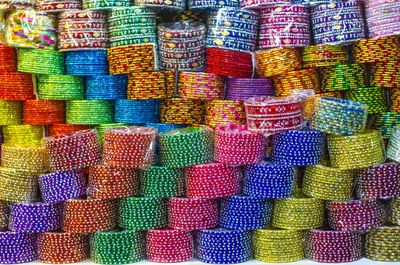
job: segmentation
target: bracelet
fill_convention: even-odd
[[[33,125],[43,125],[59,123],[65,123],[65,105],[64,101],[48,100],[28,100],[23,102],[23,123]]]
[[[31,74],[25,73],[21,73],[14,71],[16,72],[0,72],[0,98],[4,100],[30,100],[35,99],[34,90],[33,79]],[[10,90],[10,88],[11,87],[14,89]]]
[[[132,100],[155,99],[162,99],[173,98],[175,91],[175,75],[174,71],[154,71],[150,72],[136,72],[129,75],[127,91],[127,99]]]
[[[384,62],[380,62],[374,63],[372,64],[371,75],[370,80],[371,78],[371,85],[374,86],[389,88],[398,88],[400,83],[400,77],[398,73],[400,70],[400,61],[388,61]]]
[[[46,150],[41,146],[19,146],[7,144],[2,144],[1,149],[1,165],[4,167],[11,168],[18,171],[19,170],[29,172],[34,175],[46,172],[48,168]]]
[[[346,49],[344,46],[324,45],[317,46],[308,46],[304,48],[302,53],[303,65],[305,68],[324,67],[334,66],[347,63],[348,58],[348,54]]]
[[[9,125],[17,125],[22,123],[22,102],[18,101],[12,101],[0,100],[0,125],[4,126]]]
[[[369,38],[374,38],[381,37],[398,35],[400,33],[396,29],[398,26],[398,20],[387,20],[389,13],[392,19],[397,18],[399,11],[399,4],[396,2],[385,1],[381,0],[376,1],[372,1],[368,0],[370,1],[365,1],[365,16],[369,34]]]
[[[48,136],[53,136],[53,137],[57,136],[62,135],[70,136],[79,131],[86,130],[90,129],[90,126],[86,125],[63,124],[62,124],[52,124],[48,126]]]
[[[204,110],[204,106],[201,100],[194,100],[179,98],[170,98],[172,99],[167,99],[161,102],[161,106],[160,113],[162,123],[183,124],[202,124],[203,122]]]
[[[127,90],[127,75],[113,75],[115,76],[107,75],[98,75],[96,76],[92,76],[86,77],[86,100],[117,100],[126,98]]]
[[[44,134],[44,126],[28,125],[9,125],[2,128],[3,143],[5,144],[26,146],[33,145],[41,145]]]
[[[103,100],[74,100],[66,102],[66,122],[69,124],[90,125],[105,124],[113,122],[113,113],[114,111],[112,102]]]
[[[6,264],[27,263],[35,260],[38,258],[36,246],[36,234],[18,233],[20,232],[3,231],[5,232],[0,232],[0,245],[3,251],[1,251],[0,256],[0,261],[2,264]],[[12,246],[12,248],[9,247]],[[18,255],[15,254],[18,253]]]
[[[66,71],[68,75],[79,76],[87,76],[108,75],[109,67],[108,69],[107,55],[107,51],[103,49],[103,50],[88,49],[86,50],[73,50],[65,52],[66,56],[65,59]]]
[[[379,114],[385,112],[387,109],[386,98],[385,91],[379,87],[359,87],[346,93],[346,99],[361,103],[367,106],[367,112],[369,115],[374,114]]]
[[[37,201],[37,194],[38,190],[37,181],[37,177],[40,173],[33,174],[28,170],[17,170],[12,168],[4,167],[0,167],[0,199],[6,202],[33,202]]]
[[[254,70],[253,61],[253,57],[251,53],[218,48],[206,47],[206,72],[216,74],[216,75],[227,76],[238,78],[251,78],[253,74]]]
[[[201,100],[218,100],[223,99],[224,91],[224,87],[225,81],[223,77],[215,74],[202,72],[191,72],[183,71],[179,73],[178,90],[178,96],[184,98],[188,99]]]
[[[400,260],[400,253],[397,247],[400,236],[400,231],[399,227],[384,226],[375,228],[367,232],[366,236],[365,249],[365,254],[366,258],[376,261],[391,261],[395,262]]]
[[[38,10],[43,11],[50,13],[55,12],[62,12],[76,10],[81,9],[82,5],[81,6],[81,1],[77,0],[37,0],[36,7]]]
[[[285,72],[300,70],[302,66],[302,64],[298,49],[294,48],[276,48],[269,50],[257,51],[255,56],[257,63],[258,73],[263,77],[271,77],[282,74],[287,73]]]
[[[400,40],[396,37],[385,37],[383,38],[369,39],[365,39],[357,41],[353,46],[353,52],[355,59],[355,63],[371,63],[391,61],[396,61],[400,59],[400,54],[399,50],[400,46]]]
[[[129,74],[129,72],[151,71],[155,70],[155,44],[141,44],[139,45],[132,45],[120,47],[113,47],[107,50],[109,67],[109,71],[111,75],[122,74]]]
[[[334,91],[351,90],[355,90],[360,87],[365,87],[366,85],[365,78],[366,70],[364,65],[356,64],[341,64],[333,67],[321,69],[322,79],[321,78],[322,86],[322,91],[327,92]]]
[[[62,75],[65,71],[64,58],[64,54],[58,51],[49,50],[45,49],[39,49],[19,48],[17,57],[18,63],[18,71],[21,72],[40,74],[58,75]]]
[[[185,178],[183,169],[179,169],[160,166],[150,166],[140,170],[140,195],[147,197],[167,198],[183,196],[185,193]]]
[[[245,117],[246,119],[244,104],[240,101],[218,100],[212,100],[210,101],[206,101],[205,106],[205,124],[210,126],[210,127],[214,128],[220,125],[231,124],[236,124],[241,125],[245,124]]]
[[[307,69],[287,72],[283,74],[275,76],[273,78],[276,96],[285,97],[291,95],[292,92],[297,89],[310,89],[315,91],[315,93],[321,92],[320,91],[319,79],[317,70],[313,68]]]
[[[84,90],[83,79],[78,77],[71,76],[65,75],[38,75],[38,85],[37,90],[39,99],[46,100],[79,100],[84,99]]]
[[[114,121],[119,123],[138,124],[152,123],[156,123],[160,121],[160,100],[126,100],[122,99],[115,102],[115,106]]]
[[[268,78],[261,78],[257,79],[247,78],[228,78],[226,82],[226,100],[232,100],[236,101],[241,100],[246,100],[253,97],[259,97],[274,96],[274,87],[272,79]]]

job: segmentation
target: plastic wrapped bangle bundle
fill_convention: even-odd
[[[38,146],[19,146],[7,144],[1,144],[1,165],[5,167],[12,168],[16,170],[21,170],[30,172],[32,174],[38,174],[46,172],[48,168],[47,163],[47,156],[45,148]]]
[[[348,58],[348,54],[346,49],[344,46],[324,45],[318,46],[308,46],[304,48],[302,53],[303,61],[303,65],[305,68],[322,67],[327,67],[334,66],[347,63]]]
[[[158,33],[158,41],[160,61],[161,68],[166,69],[194,69],[202,67],[205,62],[205,46],[206,38],[205,40],[206,29],[205,25],[199,22],[183,21],[160,24],[157,29]]]
[[[17,52],[16,48],[14,48],[6,46],[0,46],[0,71],[1,73],[6,72],[16,72],[17,70]],[[1,20],[1,15],[0,17],[0,22]],[[1,42],[1,37],[0,40]]]
[[[163,10],[168,10],[182,12],[185,10],[186,6],[186,1],[180,0],[165,0],[161,1],[151,0],[136,0],[135,3],[136,4],[142,5],[147,7],[156,8],[160,8]]]
[[[130,6],[130,1],[128,0],[83,0],[82,3],[82,8],[85,9],[97,10],[110,9],[121,7],[125,7],[123,8]]]
[[[188,231],[215,228],[218,224],[218,204],[216,200],[208,199],[194,198],[190,198],[174,197],[169,199],[168,204],[168,227],[175,229]]]
[[[81,1],[77,0],[37,0],[36,4],[36,8],[41,11],[44,11],[49,13],[62,12],[76,10],[81,9],[82,5],[81,6]]]
[[[356,188],[357,197],[363,199],[371,198],[378,199],[385,199],[389,198],[400,197],[400,182],[397,177],[400,173],[400,165],[396,163],[392,162],[366,168],[357,172],[357,177]]]
[[[132,45],[120,47],[113,47],[107,50],[109,66],[109,71],[111,75],[122,74],[129,74],[130,72],[153,71],[155,70],[155,44],[141,44],[139,45]]]
[[[241,0],[240,2],[240,6],[244,8],[253,9],[260,9],[260,10],[271,7],[272,6],[283,5],[291,3],[291,0],[247,0]]]
[[[161,163],[165,166],[179,168],[200,164],[208,163],[213,160],[213,134],[212,130],[205,128],[196,128],[190,127],[188,128],[180,129],[160,135],[159,139],[161,151]]]
[[[198,10],[213,9],[217,10],[226,7],[239,7],[239,0],[225,0],[221,1],[213,0],[189,0],[188,3],[188,8],[191,10]]]
[[[335,263],[350,262],[358,260],[362,258],[362,237],[359,233],[348,231],[332,231],[316,230],[316,229],[308,232],[306,238],[306,248],[305,252],[307,258],[313,261],[327,263]]]
[[[138,175],[137,171],[130,169],[107,166],[108,165],[98,165],[90,167],[89,172],[88,190],[87,192],[89,197],[97,199],[112,199],[135,196],[138,191],[139,182]]]
[[[135,124],[156,123],[160,121],[160,100],[117,100],[115,104],[115,108],[114,121],[122,123]]]
[[[48,126],[48,136],[53,136],[65,135],[69,136],[79,131],[86,130],[90,129],[90,127],[85,125],[63,124],[52,124]]]
[[[149,43],[156,43],[156,14],[148,8],[141,6],[137,6],[133,7],[129,7],[113,9],[110,12],[108,20],[110,39],[110,43],[111,47],[135,45]]]
[[[215,146],[214,150],[215,154],[215,161],[233,166],[246,165],[257,163],[264,158],[265,152],[266,140],[259,134],[253,133],[247,130],[246,126],[241,126],[230,124],[231,125],[219,126],[216,128],[215,139]]]
[[[261,10],[261,15],[259,36],[258,43],[258,49],[265,49],[283,47],[293,47],[291,48],[309,46],[311,42],[310,21],[310,11],[308,7],[299,5],[280,4],[280,5],[267,7]]]
[[[297,230],[305,230],[322,227],[324,220],[324,206],[323,201],[315,198],[288,198],[277,200],[275,203],[272,221],[272,226],[277,228]]]
[[[11,206],[10,213],[9,229],[16,232],[25,233],[34,233],[52,231],[58,230],[60,228],[61,214],[61,209],[60,205],[56,204],[42,203],[16,203]]]
[[[49,159],[50,167],[51,171],[66,171],[86,168],[100,163],[100,147],[97,138],[96,130],[87,130],[78,132],[70,136],[63,136],[49,137],[45,138],[45,143]]]
[[[303,124],[303,118],[301,108],[301,102],[300,98],[290,97],[283,97],[279,98],[271,97],[260,97],[258,98],[251,98],[245,101],[245,107],[248,130],[252,132],[261,133],[267,136],[273,134],[288,130],[298,130],[302,128]]]
[[[347,90],[354,90],[360,87],[365,87],[366,83],[365,80],[366,70],[364,65],[356,64],[341,64],[333,67],[321,69],[322,79],[321,81],[322,85],[322,90],[325,92]]]
[[[64,101],[46,100],[28,100],[23,102],[23,123],[33,125],[44,125],[58,123],[65,123],[65,105]]]
[[[305,195],[323,200],[346,200],[352,198],[353,188],[353,184],[355,175],[352,170],[344,170],[336,168],[326,166],[322,165],[314,165],[306,168],[305,174],[303,180],[302,191]]]
[[[205,124],[206,124],[213,128],[220,125],[231,124],[236,124],[240,125],[245,124],[245,120],[246,118],[244,105],[242,101],[218,100],[213,100],[205,102]]]
[[[400,198],[394,198],[390,203],[390,207],[389,216],[388,220],[390,224],[400,225]]]
[[[33,9],[28,9],[24,10],[16,10],[10,11],[7,15],[5,31],[6,35],[6,42],[7,46],[22,47],[27,48],[50,49],[50,50],[54,49],[57,40],[56,37],[56,21],[54,16],[45,12],[37,11]]]
[[[326,44],[331,45],[346,45],[351,44],[358,40],[366,37],[364,26],[363,12],[362,3],[357,0],[351,0],[344,2],[339,2],[328,4],[323,4],[316,6],[311,9],[311,18],[313,31],[314,41],[316,45]]]
[[[197,239],[197,252],[198,258],[201,262],[213,264],[233,264],[245,262],[250,260],[252,256],[252,239],[250,231],[229,230],[221,229],[214,230],[203,230],[199,232]]]
[[[371,39],[366,39],[360,40],[353,45],[353,54],[355,58],[355,63],[371,63],[391,61],[396,61],[400,59],[400,40],[396,37],[387,37],[383,38]]]
[[[292,197],[294,192],[295,170],[292,166],[280,165],[266,161],[256,164],[247,167],[244,179],[244,184],[243,193],[250,196],[265,198],[275,199]]]
[[[0,72],[0,97],[4,100],[26,100],[35,99],[33,81],[32,75],[31,74],[15,72]],[[9,88],[12,87],[12,90]]]
[[[391,137],[390,138],[387,148],[387,158],[393,161],[399,162],[400,164],[400,127],[396,127]]]
[[[396,262],[400,261],[399,241],[400,239],[400,228],[397,226],[392,227],[390,226],[383,226],[371,230],[367,232],[366,236],[365,251],[365,258],[376,261],[387,261]]]
[[[236,194],[240,192],[240,188],[241,172],[239,167],[231,167],[224,164],[216,163],[210,163],[208,164],[196,165],[188,168],[185,170],[186,184],[186,194],[188,197],[203,198],[207,198],[209,199],[227,197]]]
[[[130,74],[128,79],[127,96],[128,99],[134,99],[138,100],[143,99],[163,99],[170,98],[174,96],[175,88],[175,75],[174,71],[153,71],[151,72],[136,72]]]
[[[79,50],[77,51],[68,51],[64,54],[66,54],[65,63],[66,67],[66,71],[68,75],[79,76],[88,76],[107,75],[108,73],[107,50]]]
[[[275,92],[276,96],[289,96],[294,90],[299,89],[313,89],[317,94],[320,90],[319,80],[318,73],[316,69],[305,69],[302,70],[287,72],[283,74],[273,77]]]
[[[253,74],[254,70],[253,61],[253,57],[251,53],[247,52],[241,52],[223,49],[224,48],[206,48],[206,72],[215,74],[217,75],[234,77],[239,78],[251,78]]]
[[[43,263],[54,264],[63,264],[79,262],[86,260],[88,257],[89,252],[89,248],[87,239],[85,235],[68,233],[60,232],[48,232],[39,234],[37,243],[38,255],[39,260]]]
[[[399,3],[395,1],[391,1],[383,0],[373,1],[369,0],[365,2],[365,13],[368,30],[369,34],[369,38],[373,38],[399,35],[400,31],[398,30],[399,22],[398,18],[400,14],[399,7],[400,9]]]
[[[42,197],[44,202],[49,203],[56,203],[66,201],[66,200],[78,198],[86,194],[86,179],[84,174],[80,171],[66,171],[62,172],[56,172],[39,176],[39,185]]]
[[[116,202],[110,200],[88,199],[87,200],[73,199],[65,202],[62,224],[62,229],[66,232],[83,234],[92,233],[99,231],[103,231],[112,229],[116,226],[117,208]]]
[[[167,198],[176,196],[177,197],[185,195],[185,180],[184,173],[182,169],[178,169],[166,167],[156,166],[152,166],[145,168],[140,171],[140,195],[148,197]]]
[[[4,232],[0,232],[0,247],[2,250],[0,254],[0,262],[3,264],[10,264],[25,263],[33,261],[37,259],[36,241],[37,235],[35,234],[29,234],[6,231]]]
[[[165,227],[167,223],[167,205],[166,201],[160,198],[146,197],[131,197],[129,198],[123,198],[120,203],[119,210],[119,226],[125,229],[138,231],[143,230],[153,229]]]
[[[65,69],[64,62],[64,56],[62,52],[43,49],[35,49],[19,48],[18,51],[18,71],[23,72],[41,74],[46,74],[59,75],[64,74]]]
[[[292,0],[290,1],[294,4],[299,4],[307,6],[316,6],[322,4],[326,4],[334,2],[335,0],[331,1],[333,0]]]
[[[84,99],[84,88],[83,79],[74,76],[62,75],[38,75],[38,85],[37,90],[39,99],[52,100],[75,100]]]
[[[346,99],[361,103],[368,107],[367,112],[369,114],[378,114],[386,111],[387,108],[385,91],[379,87],[358,87],[357,89],[346,92]]]
[[[10,101],[0,100],[0,125],[4,126],[5,125],[16,125],[21,123],[22,117],[22,102],[18,101]]]
[[[147,259],[153,262],[169,263],[174,262],[180,262],[187,261],[193,259],[194,255],[194,241],[193,237],[191,233],[187,231],[174,230],[170,229],[164,229],[160,230],[148,230],[146,237],[146,253]]]
[[[86,100],[113,100],[124,99],[126,98],[127,82],[127,75],[113,75],[115,76],[107,75],[99,75],[95,76],[91,76],[86,78]]]
[[[113,128],[106,131],[104,138],[103,160],[104,164],[112,166],[135,169],[153,165],[155,158],[155,146],[157,135],[157,130],[153,128],[132,126],[130,127]]]
[[[44,126],[28,125],[9,125],[2,128],[3,143],[13,145],[20,145],[24,146],[31,145],[41,145],[44,134]]]
[[[304,259],[304,249],[303,232],[300,231],[290,230],[260,229],[255,231],[254,236],[254,255],[256,260],[264,262],[277,263],[288,262],[292,262]]]
[[[274,96],[274,87],[272,79],[264,78],[255,79],[249,78],[228,78],[226,84],[226,100],[245,100],[253,97]]]
[[[343,169],[360,169],[379,164],[385,161],[384,143],[381,134],[377,131],[365,131],[367,132],[352,136],[334,136],[332,135],[328,136],[328,148],[332,167],[337,167]]]
[[[90,243],[91,247],[91,259],[95,262],[101,264],[107,264],[111,265],[116,264],[130,264],[144,259],[145,255],[145,242],[143,233],[138,231],[118,230],[112,230],[114,231],[100,232],[96,232],[91,239]]]
[[[178,98],[174,98],[165,100],[161,104],[161,123],[186,124],[202,124],[203,122],[204,111],[204,107],[203,103],[199,100],[194,100]]]
[[[321,161],[325,148],[325,136],[321,131],[313,130],[303,130],[295,131],[291,130],[279,133],[273,136],[273,142],[272,146],[273,150],[273,154],[272,158],[275,163],[280,164],[298,166],[305,166],[319,164]]]
[[[111,128],[115,128],[127,126],[127,124],[121,123],[109,123],[105,124],[100,124],[93,127],[97,132],[98,139],[100,144],[101,149],[102,148],[104,143],[104,136],[107,130]]]
[[[384,62],[380,62],[372,64],[371,75],[370,80],[371,78],[371,84],[374,86],[378,86],[384,88],[399,88],[400,86],[400,77],[399,73],[400,69],[400,61],[388,61]]]
[[[66,122],[69,124],[92,125],[112,123],[113,121],[113,103],[109,101],[101,100],[74,100],[72,101],[68,101],[66,105]]]
[[[294,48],[276,48],[274,49],[257,51],[255,56],[257,63],[258,73],[263,77],[271,77],[282,74],[287,73],[285,72],[300,70],[302,66],[301,58],[298,49]]]
[[[382,204],[376,200],[372,199],[365,200],[336,201],[327,202],[326,209],[327,207],[329,226],[335,230],[356,231],[363,231],[382,225],[384,220],[383,215],[384,210]]]
[[[351,135],[359,133],[365,129],[367,118],[367,113],[368,107],[363,104],[347,100],[332,98],[319,97],[317,100],[312,121],[312,127],[317,130],[327,133],[337,135]]]
[[[214,100],[223,99],[224,93],[224,87],[225,81],[223,77],[215,74],[202,72],[186,72],[184,71],[179,73],[178,92],[178,96],[183,98],[190,99],[210,100]]]
[[[266,199],[248,196],[237,195],[222,199],[221,203],[220,226],[223,228],[235,230],[253,230],[265,227],[269,225],[271,219],[272,211],[272,203]]]
[[[26,170],[18,170],[4,167],[0,167],[0,199],[7,202],[32,202],[36,201],[38,188],[37,187],[37,174],[32,174]]]

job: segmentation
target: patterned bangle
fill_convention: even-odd
[[[399,24],[399,20],[397,19],[399,14],[399,3],[381,0],[376,1],[366,0],[365,3],[365,16],[369,34],[369,38],[373,38],[398,35],[398,31],[397,28]]]
[[[400,238],[400,230],[399,226],[395,227],[384,226],[382,227],[375,228],[367,232],[365,246],[365,254],[366,258],[376,261],[387,261],[398,262],[400,259],[400,252],[397,246]]]
[[[38,258],[37,251],[36,247],[37,235],[33,233],[31,234],[14,232],[8,231],[0,232],[0,245],[3,250],[0,254],[0,262],[3,264],[10,264],[25,263],[33,261]],[[11,245],[14,248],[9,249]],[[15,254],[18,253],[18,255]]]
[[[371,78],[371,85],[376,86],[387,88],[399,88],[400,86],[400,77],[399,73],[400,69],[400,61],[388,61],[384,62],[380,62],[374,63],[372,64],[371,75],[370,80]]]
[[[186,124],[202,124],[203,122],[204,111],[204,107],[203,103],[199,100],[193,100],[177,98],[173,98],[165,100],[161,104],[161,123]]]
[[[398,197],[399,198],[395,198],[390,202],[389,221],[391,224],[400,225],[400,198]]]
[[[220,125],[231,124],[236,124],[240,125],[245,124],[245,111],[243,102],[239,101],[219,100],[213,100],[209,101],[206,101],[205,106],[205,124],[213,128]]]
[[[179,73],[178,92],[178,96],[184,98],[188,99],[211,100],[216,100],[223,99],[224,89],[224,77],[210,73],[200,72],[189,72],[183,71]]]
[[[0,167],[0,200],[7,202],[33,202],[37,201],[38,186],[37,179],[38,174],[33,174],[26,170],[18,170],[11,168],[4,167]]]
[[[184,173],[183,169],[178,169],[166,167],[158,166],[151,166],[140,170],[140,194],[143,196],[148,197],[167,198],[176,196],[177,197],[185,195],[185,180]]]
[[[316,93],[320,92],[319,79],[317,69],[307,69],[295,71],[287,72],[283,74],[273,77],[274,84],[275,88],[275,92],[276,96],[284,97],[290,95],[296,89],[312,89]]]
[[[270,77],[282,74],[286,72],[300,70],[302,66],[301,58],[298,49],[294,48],[277,48],[269,50],[259,51],[256,54],[257,66],[259,74],[263,77]]]
[[[371,128],[376,130],[379,131],[384,139],[389,139],[392,135],[394,132],[396,127],[400,125],[400,113],[396,112],[384,112],[372,117],[371,118]]]
[[[83,0],[82,3],[82,8],[85,9],[95,10],[110,9],[120,7],[126,7],[130,6],[130,1],[128,0]]]
[[[400,162],[400,127],[395,127],[394,132],[390,138],[387,148],[387,158],[393,161]]]
[[[322,91],[326,92],[335,91],[350,90],[354,90],[360,87],[365,87],[366,85],[365,80],[366,70],[364,65],[356,64],[341,64],[333,67],[321,69],[322,79]]]
[[[151,72],[137,72],[129,74],[127,93],[127,99],[135,100],[150,99],[163,99],[170,98],[174,96],[175,88],[175,71],[153,71]]]
[[[84,125],[64,124],[52,124],[48,126],[48,136],[54,136],[52,137],[63,135],[69,136],[79,131],[86,130],[90,129],[90,126]]]
[[[303,66],[306,68],[322,67],[326,67],[333,66],[346,63],[348,59],[347,49],[343,46],[323,45],[318,46],[309,46],[304,48],[302,53],[303,61]]]
[[[387,110],[386,98],[385,91],[379,87],[359,87],[354,90],[348,91],[346,94],[346,99],[361,103],[368,107],[367,112],[369,114],[379,114]]]
[[[11,168],[18,171],[19,170],[29,172],[36,175],[46,172],[48,169],[47,156],[45,148],[41,146],[20,146],[5,144],[1,144],[1,166]]]
[[[74,10],[81,9],[82,5],[81,6],[81,1],[77,0],[38,0],[36,4],[36,8],[41,11],[44,11],[49,13],[56,12],[62,12]]]
[[[400,40],[396,37],[384,37],[386,38],[366,39],[360,40],[354,44],[353,48],[353,52],[355,59],[356,63],[371,63],[391,61],[396,61],[400,59]]]

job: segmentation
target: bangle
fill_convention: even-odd
[[[37,235],[32,233],[32,234],[23,233],[7,231],[3,231],[5,232],[0,232],[0,245],[3,250],[0,254],[0,261],[2,264],[6,264],[27,263],[35,260],[38,258],[36,245],[36,241]],[[10,245],[12,247],[10,250]]]
[[[106,132],[108,129],[121,127],[128,126],[127,124],[123,123],[109,123],[105,124],[102,124],[96,125],[93,127],[97,132],[98,140],[101,148],[103,148],[104,142],[104,136]]]
[[[400,77],[398,73],[400,70],[400,61],[387,61],[385,62],[380,62],[374,63],[372,64],[371,75],[370,80],[371,78],[371,85],[374,86],[382,87],[387,88],[396,88],[400,87]]]
[[[108,75],[108,71],[107,52],[106,50],[101,50],[87,49],[89,50],[84,50],[68,51],[64,53],[66,54],[65,59],[66,71],[68,75],[79,76],[87,76]]]
[[[113,75],[115,76],[107,75],[98,75],[96,76],[92,76],[86,77],[86,100],[117,100],[126,98],[127,84],[127,75]]]
[[[79,131],[86,130],[90,129],[90,127],[86,125],[63,124],[52,124],[48,126],[48,136],[54,136],[52,137],[64,135],[69,136]]]
[[[209,100],[216,100],[223,99],[224,89],[224,84],[225,82],[223,77],[215,74],[202,72],[191,72],[183,71],[179,73],[178,90],[178,96],[184,98],[188,99]]]
[[[106,10],[119,7],[125,7],[123,8],[130,6],[130,1],[128,0],[83,0],[82,3],[82,8],[85,9],[97,10],[101,10],[105,9]]]
[[[246,100],[253,97],[265,97],[274,95],[274,87],[272,79],[268,78],[261,78],[257,79],[249,78],[228,78],[226,84],[226,100],[232,100],[236,101],[241,100]]]
[[[239,7],[239,0],[224,0],[220,1],[214,0],[189,0],[188,2],[188,6],[189,10],[193,10],[195,11],[200,10],[213,9],[217,10],[221,8],[228,7]]]
[[[92,125],[112,123],[113,121],[113,103],[109,101],[101,100],[74,100],[72,101],[67,101],[66,106],[66,122],[70,124]]]
[[[151,71],[155,70],[155,44],[141,44],[139,45],[133,45],[118,47],[113,47],[107,50],[109,66],[109,71],[111,75],[122,74],[129,74],[129,72]]]
[[[115,102],[115,107],[114,120],[115,122],[133,124],[157,123],[160,119],[160,100],[124,100],[122,99]]]
[[[275,88],[275,92],[276,96],[284,97],[291,95],[292,92],[297,89],[312,89],[316,93],[320,92],[319,78],[317,70],[313,68],[309,68],[311,69],[306,69],[302,70],[287,72],[283,74],[273,77],[274,86]]]
[[[318,46],[308,46],[304,48],[302,53],[303,65],[305,68],[324,67],[334,66],[346,63],[348,59],[347,49],[343,46],[325,45],[320,45]]]
[[[206,47],[206,72],[216,74],[216,75],[227,76],[238,78],[252,78],[254,70],[253,59],[252,53],[247,52],[243,52],[218,48]]]
[[[353,46],[353,52],[355,59],[355,63],[371,63],[391,61],[396,61],[400,59],[400,54],[399,50],[400,46],[400,40],[396,37],[384,37],[386,38],[366,39],[360,40],[356,42]]]
[[[76,10],[81,9],[82,5],[81,6],[81,1],[77,0],[37,0],[36,7],[38,10],[43,11],[50,13],[61,12]]]
[[[400,198],[393,198],[390,203],[389,220],[390,223],[396,225],[400,225]]]
[[[365,16],[369,34],[369,38],[373,38],[398,35],[398,31],[397,29],[398,25],[398,21],[399,9],[399,5],[397,2],[393,2],[381,0],[376,1],[367,0],[365,3]],[[387,15],[390,14],[390,16]]]
[[[0,47],[0,72],[3,73],[12,72],[16,72],[17,70],[17,49],[3,45],[1,46]],[[4,23],[6,22],[2,20],[3,16],[0,16],[0,23]],[[1,34],[3,33],[0,33],[0,41],[5,41],[1,39],[2,35]]]
[[[36,175],[42,173],[46,172],[48,168],[47,160],[47,156],[45,148],[41,146],[19,146],[7,144],[2,144],[1,149],[1,165],[4,167],[12,168],[16,170],[20,170],[29,172]]]
[[[213,128],[220,125],[231,124],[236,124],[240,125],[245,124],[245,118],[246,118],[244,105],[242,101],[218,100],[212,100],[210,101],[206,101],[205,106],[205,124]]]
[[[400,260],[400,252],[397,246],[398,242],[400,238],[400,230],[398,226],[394,227],[386,226],[375,228],[367,232],[366,236],[365,247],[365,254],[366,258],[371,260],[378,261],[389,261],[396,262]]]
[[[173,98],[175,91],[175,71],[153,71],[151,72],[137,72],[130,74],[128,80],[127,99],[133,100],[148,99],[162,99]]]
[[[38,87],[37,87],[39,99],[52,100],[75,100],[84,99],[84,90],[83,79],[78,77],[71,76],[65,75],[38,75]]]
[[[365,77],[366,73],[366,69],[364,65],[356,64],[341,64],[333,67],[325,68],[321,68],[322,80],[322,91],[326,92],[335,91],[350,90],[354,90],[360,87],[366,87]]]
[[[23,123],[33,125],[43,125],[59,123],[65,123],[65,101],[47,100],[28,100],[23,102]]]
[[[299,50],[295,48],[274,48],[276,49],[257,51],[255,57],[256,57],[258,72],[263,77],[271,77],[282,74],[287,73],[285,72],[300,70],[302,66]]]
[[[22,123],[22,102],[20,101],[10,101],[0,100],[0,125],[4,126],[7,125],[17,125]]]
[[[10,125],[2,127],[3,144],[18,145],[24,146],[35,145],[41,145],[44,134],[44,126],[28,125]]]
[[[32,75],[27,73],[11,72],[0,72],[0,98],[4,100],[30,100],[35,99],[34,90],[33,79]],[[10,88],[11,87],[14,89],[10,90]]]
[[[346,94],[346,99],[361,103],[367,106],[367,113],[371,115],[372,114],[379,114],[387,110],[386,98],[385,91],[379,87],[359,87],[354,90],[348,91]]]
[[[11,168],[4,167],[0,167],[0,199],[6,202],[32,202],[37,201],[37,194],[38,190],[37,181],[37,177],[40,173],[33,174],[29,171],[25,169],[23,170],[18,170]]]
[[[21,72],[40,74],[58,75],[62,75],[65,71],[64,60],[64,54],[58,51],[49,50],[45,49],[40,49],[18,48],[18,71]]]
[[[0,204],[0,229],[4,230],[8,227],[9,219],[9,208],[7,202],[3,201]]]
[[[161,108],[160,113],[162,123],[185,124],[202,124],[203,122],[204,104],[199,100],[194,100],[178,98],[165,99],[161,104]]]
[[[393,161],[400,162],[400,127],[395,127],[394,131],[391,137],[390,138],[387,148],[387,158]]]
[[[147,197],[167,198],[183,196],[185,193],[185,178],[183,169],[172,168],[160,166],[150,166],[140,170],[140,195]]]

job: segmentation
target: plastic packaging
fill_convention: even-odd
[[[100,10],[107,9],[105,10],[112,9],[122,7],[126,8],[126,7],[130,6],[130,0],[82,0],[82,7],[83,9]]]
[[[268,8],[272,6],[288,4],[292,1],[290,0],[241,0],[240,2],[240,6],[244,8],[255,9],[263,9]]]
[[[400,127],[396,127],[393,134],[390,138],[387,148],[387,158],[393,161],[400,163]]]
[[[384,0],[365,0],[364,2],[366,22],[367,24],[369,34],[369,38],[373,38],[389,36],[396,36],[400,34],[399,26],[400,6],[398,1]]]
[[[239,0],[224,0],[220,1],[216,0],[189,0],[188,3],[188,8],[191,10],[198,10],[211,9],[213,10],[222,8],[227,7],[239,7]]]
[[[186,7],[186,1],[182,0],[135,0],[135,5],[142,5],[147,7],[158,8],[162,8],[168,10],[180,11],[184,11]]]
[[[36,6],[38,10],[50,13],[54,12],[63,12],[75,10],[78,10],[82,8],[81,1],[79,0],[36,0]]]

